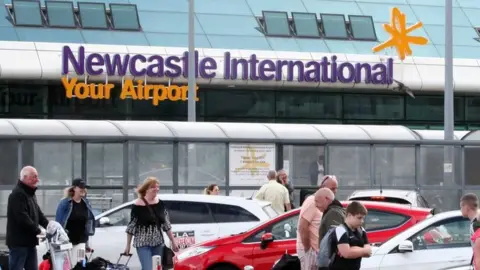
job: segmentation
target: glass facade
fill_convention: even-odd
[[[197,120],[213,122],[253,122],[276,123],[315,123],[403,125],[420,129],[442,129],[443,117],[443,94],[417,95],[414,99],[402,94],[390,92],[353,93],[346,89],[323,89],[319,91],[296,89],[289,90],[243,89],[236,87],[199,87],[197,106]],[[187,102],[163,100],[158,106],[153,106],[151,100],[142,100],[120,99],[120,92],[117,87],[112,90],[111,98],[103,100],[66,98],[63,86],[58,83],[46,84],[26,84],[11,82],[0,82],[0,117],[7,118],[95,119],[187,121]],[[455,123],[458,129],[478,129],[480,125],[480,96],[471,96],[457,95],[455,99]]]

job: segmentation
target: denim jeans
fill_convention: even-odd
[[[9,249],[9,270],[38,270],[37,252],[36,247],[17,247]]]
[[[135,250],[137,250],[137,254],[142,268],[142,270],[150,270],[153,268],[152,261],[152,257],[156,255],[160,255],[161,256],[163,255],[163,251],[164,245],[163,244],[153,247],[147,247],[149,246],[144,247],[140,247]]]

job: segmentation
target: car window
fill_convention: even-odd
[[[410,205],[411,203],[407,200],[400,198],[391,197],[379,196],[369,196],[367,197],[353,197],[348,200],[353,201],[353,200],[368,201],[378,201],[391,203],[404,204]]]
[[[410,217],[399,214],[388,212],[376,210],[368,210],[368,214],[365,218],[365,223],[364,227],[366,231],[372,231],[381,230],[398,227],[408,221]]]
[[[233,205],[223,204],[209,203],[207,204],[212,212],[214,219],[217,223],[222,223],[245,222],[252,222],[259,221],[260,219],[248,211],[241,207]]]
[[[262,235],[268,232],[272,233],[275,240],[296,239],[297,235],[297,226],[298,222],[299,214],[285,218],[276,222],[276,223],[272,224],[265,228],[260,230],[253,236],[246,240],[246,242],[260,242]]]
[[[209,209],[205,203],[196,202],[180,201],[163,201],[164,204],[168,211],[169,216],[171,224],[188,224],[211,223],[215,223]]]
[[[425,250],[432,249],[451,248],[466,247],[470,246],[470,234],[469,227],[470,223],[468,219],[462,218],[454,218],[439,222],[421,231],[410,238],[414,246],[414,250]]]
[[[129,205],[117,210],[102,217],[105,217],[109,219],[109,222],[105,224],[100,224],[99,220],[96,221],[96,227],[100,227],[121,226],[125,226],[130,222],[131,206],[132,205]]]

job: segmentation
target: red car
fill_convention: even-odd
[[[296,254],[297,226],[300,210],[297,208],[263,223],[246,232],[200,243],[181,252],[175,259],[175,270],[191,270],[195,269],[218,270],[243,270],[245,265],[251,265],[256,270],[270,270],[273,264],[283,253]],[[365,219],[365,227],[370,243],[382,243],[434,213],[432,209],[426,208],[418,208],[406,205],[369,201],[362,201],[368,210],[368,214]],[[350,202],[346,201],[342,203],[345,208]]]

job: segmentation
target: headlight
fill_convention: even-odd
[[[183,260],[191,257],[200,255],[209,251],[215,247],[199,246],[198,247],[194,247],[186,250],[179,254],[177,257],[178,260]]]

